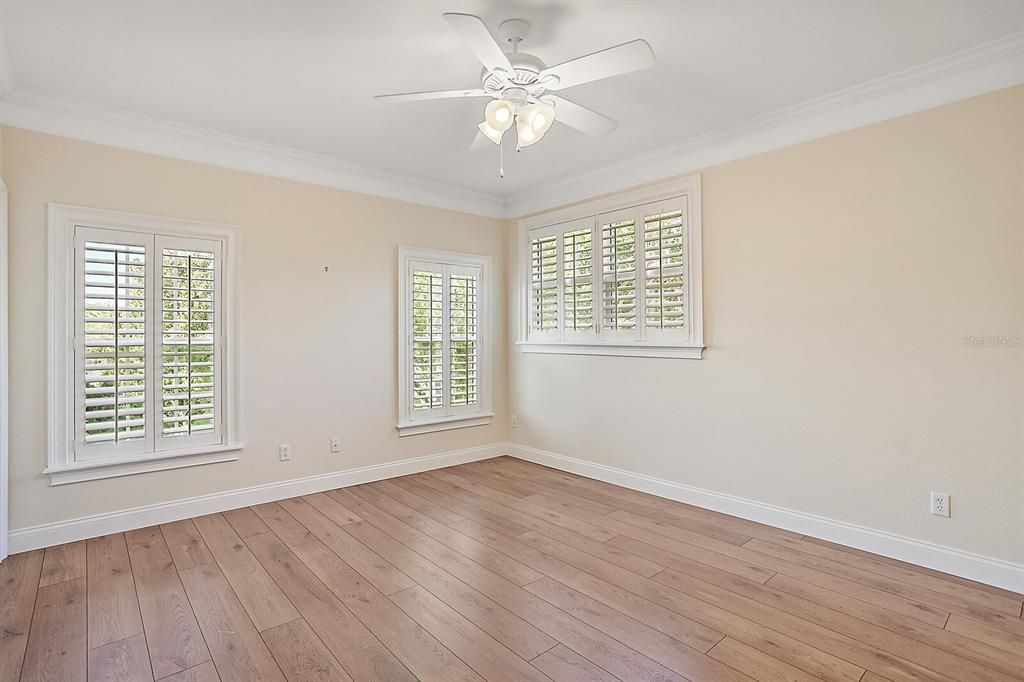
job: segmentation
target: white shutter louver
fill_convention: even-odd
[[[167,439],[183,440],[189,436],[214,436],[218,426],[217,383],[218,365],[216,313],[217,309],[217,255],[215,251],[162,247],[160,251],[161,282],[160,293],[161,317],[160,337],[161,341],[161,437]]]
[[[415,270],[412,275],[412,410],[417,411],[439,409],[443,406],[443,272]]]
[[[564,326],[567,331],[579,331],[592,330],[594,326],[593,275],[592,267],[593,253],[593,231],[590,227],[567,232],[562,235],[563,245],[564,312]]]
[[[531,245],[531,328],[540,332],[558,329],[558,239],[556,235],[533,238]]]
[[[81,305],[80,310],[81,406],[81,441],[86,446],[144,440],[147,435],[147,346],[146,342],[147,286],[147,247],[143,244],[85,240],[90,233],[102,237],[101,230],[80,231]]]
[[[475,405],[478,401],[478,361],[477,338],[478,316],[477,286],[478,278],[472,275],[460,274],[452,274],[449,278],[450,337],[449,348],[450,406]]]
[[[626,219],[602,224],[602,324],[605,330],[631,330],[637,327],[636,245],[636,220]]]
[[[686,323],[686,293],[683,212],[679,210],[644,216],[645,322],[646,329],[682,329]]]

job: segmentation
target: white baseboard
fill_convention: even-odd
[[[386,463],[200,496],[14,530],[9,534],[9,547],[11,554],[99,536],[293,497],[436,469],[508,454],[510,445],[505,443],[495,443],[473,448]]]
[[[512,443],[506,449],[512,456],[532,462],[621,486],[823,539],[1017,592],[1024,592],[1024,565],[1013,563],[823,517],[686,485]]]

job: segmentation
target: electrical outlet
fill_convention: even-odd
[[[519,426],[519,420],[518,415],[512,415],[511,418],[511,424],[512,428],[518,428]]]
[[[336,453],[340,452],[341,448],[341,441],[340,437],[331,437],[330,446],[330,453]]]
[[[291,446],[290,444],[281,444],[279,447],[279,461],[289,461],[292,459]]]
[[[950,496],[946,493],[932,491],[930,495],[930,510],[931,514],[946,517],[950,517]]]

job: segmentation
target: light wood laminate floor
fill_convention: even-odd
[[[1024,624],[1021,595],[796,534],[509,458],[495,459],[227,512],[15,555],[0,564],[0,681],[94,681],[421,680],[438,681],[789,680],[892,682],[909,680],[1018,681],[1024,678]]]

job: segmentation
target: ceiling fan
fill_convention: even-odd
[[[530,24],[523,19],[511,19],[500,24],[499,29],[511,46],[511,52],[505,53],[479,17],[460,13],[444,13],[444,18],[483,65],[481,88],[379,95],[375,99],[394,101],[410,101],[438,99],[487,97],[492,99],[485,107],[484,121],[479,124],[477,136],[470,148],[474,150],[486,148],[489,140],[500,147],[504,133],[515,125],[518,149],[534,144],[542,138],[556,120],[587,134],[597,136],[608,134],[618,126],[617,121],[552,93],[578,85],[651,67],[656,59],[647,41],[638,39],[549,67],[536,56],[518,51],[519,45],[529,34]]]

